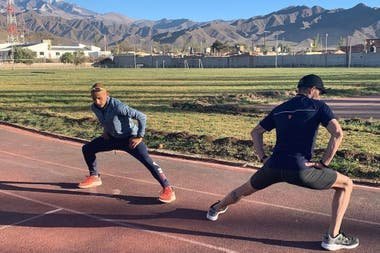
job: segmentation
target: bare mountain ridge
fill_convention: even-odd
[[[108,43],[114,44],[124,42],[133,45],[150,47],[152,41],[158,44],[168,44],[179,48],[209,46],[216,40],[233,43],[243,43],[248,46],[252,44],[257,45],[264,44],[264,37],[268,45],[273,45],[277,37],[282,42],[286,41],[295,45],[307,46],[318,33],[322,38],[328,34],[328,46],[335,46],[341,37],[353,36],[353,43],[363,43],[364,39],[380,37],[380,9],[369,7],[363,4],[357,5],[349,9],[342,9],[328,10],[318,6],[310,8],[306,6],[292,6],[261,16],[257,16],[247,19],[241,19],[229,21],[218,20],[206,22],[196,22],[186,19],[178,19],[174,20],[164,19],[156,21],[146,20],[133,20],[120,14],[114,13],[100,14],[60,0],[45,1],[41,0],[15,0],[18,14],[22,12],[26,28],[29,34],[37,33],[67,41],[99,44],[106,35]],[[6,31],[6,16],[5,12],[6,0],[0,0],[0,9],[2,13],[0,17],[1,30]],[[7,38],[0,38],[2,42]],[[21,13],[17,17],[21,19]]]

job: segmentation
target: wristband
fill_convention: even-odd
[[[263,163],[265,159],[267,159],[269,157],[265,155],[260,159],[261,164],[262,163]]]
[[[319,162],[321,165],[327,168],[329,167],[322,161],[322,158]]]

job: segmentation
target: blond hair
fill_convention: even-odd
[[[94,92],[107,91],[104,85],[105,84],[99,83],[94,83],[91,88],[91,92]]]

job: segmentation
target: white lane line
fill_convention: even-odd
[[[63,143],[69,143],[72,145],[76,146],[80,146],[84,145],[78,142],[61,139],[59,137],[55,137],[48,135],[44,135],[42,132],[38,133],[34,131],[38,131],[40,130],[24,128],[13,127],[8,125],[4,125],[0,123],[0,128],[6,131],[17,134],[23,134],[24,136],[28,136],[37,137],[46,140]]]
[[[241,201],[272,207],[288,210],[296,211],[306,213],[328,217],[330,217],[330,214],[309,210],[299,208],[291,207],[275,204],[258,201],[243,199]],[[22,155],[0,150],[0,153],[4,153],[12,156],[21,157],[25,159],[48,164],[56,166],[59,166],[79,171],[83,171],[83,169],[76,167],[65,165],[44,160],[37,159]],[[214,196],[222,199],[225,195],[208,192],[177,186],[173,186],[174,188],[183,190],[185,191],[198,193],[200,194]],[[112,177],[125,179],[137,182],[148,184],[156,185],[155,182],[139,179],[132,178],[124,176],[117,175],[106,173],[101,174],[106,175]],[[346,217],[343,219],[356,222],[380,226],[380,222],[377,222],[360,219],[348,217]]]
[[[188,243],[223,252],[230,253],[240,253],[237,251],[231,250],[223,247],[219,247],[211,244],[203,243],[199,241],[185,238],[165,233],[147,229],[143,228],[142,226],[134,225],[128,223],[110,219],[106,219],[96,215],[90,214],[72,209],[59,206],[55,204],[35,199],[17,194],[1,190],[0,189],[0,193],[21,199],[40,204],[46,206],[52,207],[57,209],[50,211],[45,213],[22,221],[17,223],[13,224],[12,225],[20,224],[29,220],[38,218],[43,216],[49,214],[63,210],[80,215],[82,215],[96,220],[110,223],[128,228],[134,229],[148,233],[161,236]],[[7,228],[5,227],[12,226],[10,225],[3,227]]]
[[[19,225],[35,219],[37,219],[44,216],[58,212],[62,210],[63,210],[63,208],[59,208],[57,209],[53,209],[55,210],[48,211],[42,214],[25,219],[9,225],[5,225],[0,227],[0,230],[3,230],[12,227],[16,225]],[[4,193],[3,191],[0,192]]]
[[[11,169],[12,168],[15,166],[17,166],[23,168],[33,168],[47,171],[52,174],[54,174],[60,176],[66,176],[66,174],[62,171],[52,170],[48,168],[40,167],[33,167],[28,164],[27,165],[24,161],[14,160],[10,161],[9,158],[0,158],[0,164],[4,164],[5,162],[12,165]]]

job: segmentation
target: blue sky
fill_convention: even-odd
[[[113,12],[117,12],[134,19],[143,19],[156,20],[164,18],[172,19],[181,18],[186,18],[195,21],[208,21],[218,19],[228,20],[242,18],[248,18],[259,15],[264,15],[292,5],[305,5],[310,7],[317,5],[327,9],[342,8],[350,8],[359,3],[363,3],[371,7],[380,7],[380,0],[361,1],[341,0],[322,0],[316,1],[312,0],[304,1],[290,1],[286,0],[276,1],[242,0],[216,0],[212,1],[208,0],[190,0],[188,1],[178,0],[90,0],[65,0],[68,2],[75,3],[83,7],[100,13]]]

